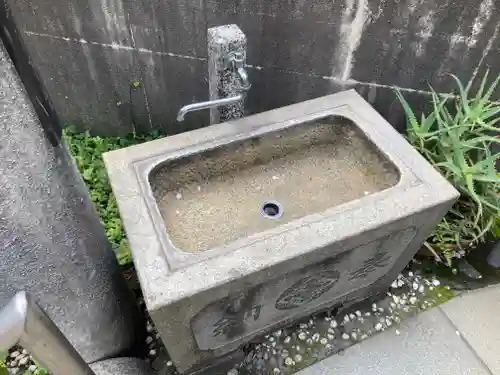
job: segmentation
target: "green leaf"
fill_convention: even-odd
[[[138,136],[134,134],[128,135],[124,137],[104,137],[92,136],[88,131],[81,133],[76,133],[71,129],[65,129],[63,133],[66,143],[75,160],[77,166],[81,173],[85,183],[87,186],[93,203],[100,217],[110,242],[117,251],[117,258],[121,264],[127,264],[132,261],[129,248],[126,244],[124,228],[120,218],[117,206],[110,186],[102,157],[102,153],[119,148],[137,144],[145,141],[159,138],[161,134],[157,133],[145,136]]]
[[[459,79],[456,75],[451,74],[451,76],[455,81],[457,85],[459,90],[460,102],[461,106],[463,106],[465,113],[469,116],[471,112],[469,105],[469,101],[467,96],[467,92]]]
[[[500,214],[499,216],[496,220],[496,223],[494,229],[494,234],[496,238],[500,238]]]
[[[404,97],[400,91],[401,90],[396,90],[396,94],[402,106],[407,117],[408,123],[408,130],[410,131],[414,131],[419,130],[420,126],[414,113],[409,104]]]
[[[491,136],[479,136],[479,137],[468,140],[463,142],[463,146],[475,147],[477,144],[486,143],[499,143],[500,145],[500,138]],[[480,149],[484,149],[485,148],[484,144]]]
[[[495,164],[496,160],[500,159],[500,152],[497,153],[493,155],[490,155],[486,158],[482,160],[477,162],[473,168],[475,170],[480,170],[489,166],[493,166]]]
[[[495,116],[500,113],[500,106],[495,106],[489,109],[485,110],[484,110],[481,117],[485,120],[487,120]],[[500,132],[500,129],[496,128],[496,132]],[[496,121],[500,120],[497,117]]]
[[[477,100],[484,104],[488,102],[493,94],[500,80],[500,74],[490,86],[487,92],[483,95],[484,86],[486,86],[489,70],[485,73],[485,75],[482,81],[480,89],[477,94],[476,99]]]
[[[479,175],[474,175],[474,180],[479,181],[485,182],[500,183],[500,177],[498,176]]]
[[[90,181],[92,180],[92,176],[94,169],[91,167],[87,167],[89,168],[84,169],[83,174],[82,174],[85,181]]]

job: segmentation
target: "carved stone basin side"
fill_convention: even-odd
[[[173,136],[105,154],[105,161],[127,233],[146,303],[165,344],[179,371],[188,372],[211,363],[217,358],[236,350],[254,337],[318,311],[359,300],[387,287],[412,257],[429,233],[459,195],[356,91],[346,91],[241,119]]]

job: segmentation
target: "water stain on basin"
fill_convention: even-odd
[[[399,177],[396,168],[379,152],[356,126],[344,118],[330,117],[314,123],[306,123],[262,136],[235,143],[162,164],[151,173],[149,181],[171,241],[177,249],[187,252],[200,252],[224,245],[243,237],[264,231],[310,214],[318,213],[335,206],[395,186]],[[261,213],[265,201],[279,202],[281,210],[279,219],[272,220]]]

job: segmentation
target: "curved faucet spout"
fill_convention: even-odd
[[[224,58],[225,64],[224,69],[232,72],[240,82],[239,87],[231,87],[230,92],[236,92],[236,95],[215,100],[190,104],[182,107],[177,114],[177,121],[182,122],[186,114],[190,112],[205,109],[214,108],[227,105],[234,104],[240,101],[243,101],[245,97],[245,93],[249,90],[251,86],[245,66],[244,62],[246,58],[242,52],[234,52]],[[222,90],[227,95],[228,90]]]
[[[244,94],[242,93],[235,96],[216,100],[196,103],[190,104],[182,107],[179,111],[177,115],[177,121],[182,122],[186,114],[190,112],[205,109],[213,108],[221,106],[233,104],[238,102],[244,99]]]

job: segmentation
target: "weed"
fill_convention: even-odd
[[[161,136],[158,133],[142,136],[131,134],[124,137],[107,137],[91,136],[89,132],[77,133],[70,129],[65,129],[64,135],[70,151],[73,156],[76,163],[89,190],[90,196],[99,215],[108,237],[115,251],[118,261],[120,265],[126,265],[132,262],[131,254],[118,209],[108,178],[102,156],[103,153],[113,150],[137,144],[159,138]]]
[[[491,98],[500,80],[500,76],[488,87],[488,73],[475,94],[471,93],[470,86],[464,87],[457,77],[452,76],[457,85],[458,91],[454,101],[448,96],[439,96],[432,88],[432,111],[427,115],[422,114],[420,121],[399,91],[397,95],[404,109],[407,120],[407,137],[410,142],[460,193],[461,197],[424,244],[432,251],[444,257],[449,264],[457,251],[466,251],[484,241],[489,235],[498,236],[500,232],[499,222],[500,212],[500,175],[496,169],[496,163],[500,157],[500,153],[493,153],[494,145],[500,143],[498,123],[500,119],[500,105]]]

